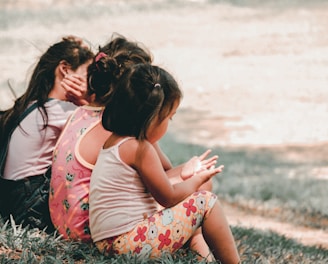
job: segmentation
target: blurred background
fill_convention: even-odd
[[[213,154],[220,155],[219,163],[225,165],[224,171],[214,178],[213,190],[224,204],[230,222],[239,225],[247,225],[245,213],[239,218],[229,208],[244,210],[249,217],[256,214],[277,220],[321,230],[327,235],[328,221],[328,86],[328,1],[310,0],[140,0],[0,0],[0,109],[6,109],[13,104],[14,96],[7,83],[12,85],[16,97],[23,93],[35,64],[48,47],[65,36],[73,34],[83,38],[96,51],[99,45],[104,45],[116,31],[129,39],[139,41],[152,52],[155,64],[163,67],[175,76],[185,95],[180,107],[169,126],[169,132],[159,143],[175,165],[184,162],[194,155],[198,155],[208,148],[213,148]],[[314,233],[306,234],[303,228],[296,237],[302,237],[304,243],[313,243],[327,247],[327,240],[323,235],[320,240]],[[266,221],[252,218],[249,222],[251,227],[261,228]],[[275,230],[287,234],[280,224]]]
[[[102,0],[0,0],[0,109],[6,109],[12,105],[14,97],[9,88],[8,81],[13,86],[18,97],[26,89],[27,81],[34,66],[40,55],[52,44],[66,35],[72,34],[82,37],[96,50],[98,46],[106,43],[115,32],[142,43],[152,51],[155,63],[165,68],[175,76],[184,91],[184,97],[181,106],[170,127],[170,131],[178,140],[209,146],[269,146],[292,145],[319,145],[327,141],[328,131],[328,5],[327,1],[272,0],[268,1],[243,0],[151,0]]]

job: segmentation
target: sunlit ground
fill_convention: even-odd
[[[327,90],[328,76],[328,18],[327,14],[328,6],[324,1],[278,1],[118,1],[42,1],[38,0],[22,1],[6,0],[1,2],[0,36],[0,73],[0,108],[9,107],[12,103],[12,96],[8,89],[7,80],[11,80],[18,94],[24,90],[31,66],[48,46],[68,34],[74,34],[89,40],[95,49],[99,45],[105,44],[113,32],[118,32],[129,38],[140,41],[152,51],[155,62],[172,72],[176,77],[184,91],[184,98],[179,111],[169,130],[179,139],[209,146],[304,144],[327,142],[328,121],[328,94]]]

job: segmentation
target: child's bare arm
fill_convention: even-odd
[[[199,189],[200,186],[212,178],[216,174],[222,172],[223,166],[216,168],[214,167],[216,162],[217,156],[202,160],[204,165],[204,169],[197,172],[186,180],[182,182],[172,185],[169,179],[153,146],[149,143],[143,143],[142,147],[139,146],[138,151],[136,151],[136,161],[134,166],[138,171],[148,189],[158,203],[165,207],[170,207],[180,202],[188,196]]]

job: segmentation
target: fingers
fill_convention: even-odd
[[[221,165],[218,167],[213,167],[206,171],[209,173],[210,178],[211,178],[217,174],[222,172],[224,167],[225,166]]]
[[[75,75],[66,75],[64,79],[62,80],[62,84],[65,90],[74,94],[78,93],[83,94],[86,92],[86,87],[85,82],[82,77]]]
[[[76,75],[72,74],[74,75],[66,75],[61,82],[61,84],[65,91],[67,100],[68,100],[74,103],[78,102],[78,105],[84,104],[86,92],[87,92],[87,88],[86,79],[80,75]]]
[[[209,148],[208,150],[207,150],[197,158],[199,158],[200,161],[201,159],[201,161],[205,159],[211,151]]]
[[[215,168],[210,168],[210,171],[214,170],[215,172],[215,174],[220,173],[223,171],[224,167],[224,165],[220,165],[219,167]]]
[[[198,159],[198,157],[194,156],[196,157],[192,157],[188,162],[186,162],[182,168],[181,173],[181,178],[184,180],[188,178],[189,178],[194,175],[195,171],[196,169],[197,171],[198,162],[200,163]]]
[[[80,97],[84,94],[83,93],[78,87],[73,88],[72,86],[74,86],[66,80],[61,83],[62,86],[65,90],[67,95],[70,96]]]
[[[201,171],[198,174],[197,172],[197,177],[204,177],[204,182],[208,181],[211,178],[217,174],[222,172],[224,168],[224,165],[221,165],[217,167],[213,166],[210,169]]]
[[[86,80],[86,77],[78,74],[67,74],[64,78],[64,79],[69,80],[73,83],[76,83],[78,85],[82,85],[82,82],[83,84]]]
[[[219,157],[220,156],[214,155],[216,156],[213,156],[208,159],[206,159],[200,162],[199,160],[200,166],[199,164],[200,169],[198,170],[205,170],[210,168],[216,165],[217,161]]]
[[[201,161],[201,165],[204,166],[208,167],[208,164],[212,164],[212,166],[214,161],[216,164],[216,160],[217,161],[219,157],[218,155],[215,155],[213,156],[208,159]]]
[[[218,173],[222,172],[222,171],[224,167],[223,165],[216,167],[217,161],[219,157],[218,155],[215,155],[206,159],[206,158],[209,154],[211,151],[210,149],[206,151],[203,154],[198,157],[196,156],[192,157],[189,161],[185,163],[184,167],[182,169],[181,176],[184,180],[193,176],[204,177],[205,177],[205,181],[209,180],[212,177]]]

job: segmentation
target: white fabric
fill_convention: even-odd
[[[99,155],[95,166],[91,176],[89,201],[90,209],[89,213],[90,221],[90,228],[92,239],[96,242],[100,240],[125,233],[133,229],[139,222],[152,215],[157,211],[157,204],[151,195],[146,189],[140,177],[136,171],[121,160],[119,154],[119,145],[130,138],[126,138],[113,147],[106,149],[102,149]]]
[[[45,103],[48,115],[48,126],[43,130],[43,119],[40,112],[37,108],[30,113],[13,132],[9,145],[4,172],[4,179],[17,180],[22,179],[26,177],[43,174],[52,162],[52,153],[57,140],[69,116],[77,106],[69,102],[54,99]]]

